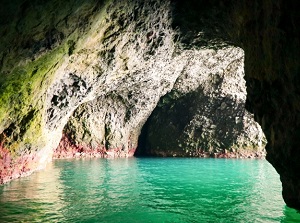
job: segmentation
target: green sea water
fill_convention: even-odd
[[[284,205],[281,195],[281,185],[278,174],[268,162],[264,160],[214,159],[180,158],[129,158],[127,159],[91,159],[69,160],[57,160],[52,163],[44,170],[35,173],[28,177],[13,181],[0,187],[0,222],[110,222],[115,223],[154,222],[188,222],[193,223],[200,222],[300,222],[300,214]]]

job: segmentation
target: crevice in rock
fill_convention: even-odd
[[[262,132],[258,124],[254,122],[253,118],[250,113],[245,110],[243,101],[236,100],[228,95],[225,98],[217,95],[205,95],[202,88],[187,94],[180,94],[174,90],[161,98],[157,106],[152,113],[143,127],[139,137],[138,148],[135,154],[137,156],[185,156],[208,157],[224,156],[227,157],[242,157],[247,158],[262,157],[265,155],[264,148],[265,140]]]
[[[296,0],[252,1],[213,0],[165,1],[117,1],[79,1],[61,2],[56,0],[46,1],[6,1],[0,9],[0,33],[1,39],[0,52],[0,135],[0,144],[3,148],[4,153],[23,150],[24,144],[32,146],[37,151],[48,153],[57,146],[61,130],[75,109],[83,110],[86,116],[81,120],[73,119],[80,133],[75,128],[74,133],[82,144],[103,153],[104,121],[111,129],[110,145],[114,147],[116,152],[125,151],[124,156],[129,154],[127,147],[134,151],[141,126],[155,107],[160,97],[171,91],[175,80],[175,88],[184,95],[197,90],[200,84],[208,95],[218,94],[229,95],[216,88],[212,89],[210,84],[223,85],[227,89],[235,87],[239,90],[240,80],[233,76],[226,82],[220,82],[218,78],[224,75],[241,74],[241,66],[244,62],[242,50],[235,45],[242,47],[245,52],[245,71],[247,84],[247,107],[255,114],[255,118],[262,126],[269,141],[267,158],[278,171],[283,182],[285,200],[289,206],[300,208],[299,159],[300,112],[299,95],[299,15]],[[205,128],[198,126],[193,131],[187,120],[179,129],[188,135],[200,137]],[[140,137],[139,148],[143,148],[153,121],[147,120]],[[238,98],[230,97],[232,101],[210,100],[219,105],[220,109],[226,110]],[[11,171],[23,168],[16,161],[6,166]],[[172,112],[177,105],[167,104],[162,115]],[[246,91],[243,87],[242,93],[233,95],[244,101],[240,105],[245,104]],[[114,90],[121,98],[106,97]],[[109,110],[111,117],[103,119],[104,110]],[[64,137],[62,145],[71,145],[69,138]],[[253,123],[253,117],[245,111],[247,120]],[[90,128],[95,137],[88,136],[86,128]],[[231,120],[241,122],[240,115]],[[89,123],[89,127],[81,126],[81,122]],[[212,127],[211,120],[202,118]],[[128,104],[122,103],[122,98],[128,99]],[[39,166],[38,158],[32,170]],[[182,115],[179,111],[176,117],[181,120]],[[176,122],[172,120],[172,126],[176,129]],[[164,128],[165,124],[159,124],[157,128]],[[91,101],[87,106],[79,105]],[[35,111],[29,112],[33,109],[28,105],[33,105]]]
[[[149,128],[149,124],[152,116],[152,114],[151,114],[143,126],[141,130],[141,132],[138,139],[138,145],[136,151],[135,150],[134,156],[139,157],[149,156],[149,142],[147,141],[149,132],[148,133]]]

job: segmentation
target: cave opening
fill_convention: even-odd
[[[255,1],[212,0],[208,2],[194,0],[186,1],[172,0],[171,13],[172,21],[169,27],[168,13],[155,14],[160,10],[150,10],[164,2],[147,1],[144,7],[130,7],[144,2],[132,0],[132,4],[126,4],[119,1],[102,1],[96,4],[93,0],[86,3],[77,2],[70,7],[55,0],[42,4],[35,2],[14,0],[2,5],[0,18],[1,50],[0,60],[1,68],[0,110],[1,124],[0,146],[1,168],[1,183],[17,178],[42,167],[39,155],[45,152],[42,157],[56,146],[65,120],[75,105],[96,97],[97,92],[103,96],[109,91],[120,90],[121,99],[110,98],[106,104],[98,103],[95,118],[85,114],[87,118],[81,127],[73,118],[74,132],[79,129],[83,143],[89,149],[97,149],[101,156],[107,156],[106,147],[111,147],[118,153],[123,152],[123,144],[129,143],[127,137],[130,131],[119,131],[122,125],[118,120],[127,121],[139,112],[133,101],[139,102],[141,107],[150,97],[141,102],[140,98],[126,98],[125,89],[129,86],[138,95],[142,95],[139,84],[149,85],[156,80],[149,73],[164,73],[155,66],[148,74],[139,69],[156,55],[162,60],[171,55],[179,55],[181,51],[189,52],[175,61],[177,66],[186,55],[191,65],[195,56],[203,58],[203,54],[191,55],[202,48],[216,52],[233,47],[241,47],[245,52],[245,67],[247,90],[247,101],[240,102],[232,94],[225,100],[215,100],[217,110],[224,114],[234,103],[240,111],[245,103],[248,110],[254,113],[255,117],[243,110],[246,117],[239,114],[232,115],[231,121],[239,126],[243,123],[253,123],[254,119],[260,123],[269,141],[267,147],[267,159],[276,169],[280,175],[283,186],[283,197],[289,206],[300,209],[300,192],[299,137],[300,133],[299,76],[299,14],[296,0],[278,1]],[[153,144],[149,138],[150,132],[167,126],[164,134],[160,134],[159,144],[165,143],[166,139],[179,138],[181,142],[171,140],[176,148],[188,156],[193,156],[193,152],[208,151],[210,155],[220,152],[227,153],[225,145],[216,140],[199,149],[199,138],[215,137],[220,129],[213,123],[212,119],[198,113],[192,115],[199,125],[190,125],[184,118],[196,104],[205,109],[206,103],[198,103],[212,98],[199,97],[199,88],[192,88],[198,94],[191,97],[198,100],[189,103],[188,99],[180,100],[189,94],[190,85],[181,89],[178,81],[174,91],[161,98],[162,106],[155,109],[160,115],[152,114],[142,129],[136,154],[149,154]],[[71,82],[63,74],[74,72],[80,77],[87,78],[87,84],[72,86]],[[156,89],[161,84],[168,87],[167,79],[175,72],[168,72],[168,77],[148,88]],[[204,85],[210,82],[216,87],[223,76],[213,75]],[[96,138],[86,130],[87,126],[93,128],[92,121],[97,124]],[[98,121],[105,118],[117,128],[109,128]],[[63,86],[70,97],[65,99],[61,98],[63,91],[58,90]],[[261,136],[251,137],[250,142],[259,141],[265,143]],[[176,47],[174,51],[164,54],[167,50],[161,46]],[[83,105],[82,110],[93,110],[93,105]],[[158,116],[167,116],[154,127]],[[75,150],[82,152],[82,148],[72,141]],[[97,18],[103,21],[104,26],[91,20]],[[246,141],[240,140],[241,145],[252,147]],[[140,61],[141,57],[145,60],[137,66],[133,61]],[[120,87],[125,81],[128,76],[128,83],[126,87]],[[173,134],[179,128],[183,135]],[[51,85],[55,79],[61,86]],[[112,143],[103,142],[102,138],[109,139]],[[53,100],[47,102],[45,98],[52,96]],[[126,109],[130,110],[123,119],[123,114]],[[137,21],[141,15],[148,18]],[[208,91],[202,85],[201,92]],[[229,131],[221,129],[221,135]],[[234,69],[231,64],[225,68]],[[186,72],[187,78],[193,72]],[[93,40],[85,45],[85,40]],[[217,146],[221,151],[213,151]],[[207,64],[211,64],[211,60],[206,60]],[[104,106],[110,112],[103,111]],[[179,125],[180,121],[184,121],[184,125]],[[187,80],[180,76],[180,81]],[[111,70],[110,75],[104,72]],[[230,81],[235,84],[234,77]],[[150,23],[143,26],[145,21]],[[98,13],[102,16],[94,17]],[[167,154],[155,153],[163,156]],[[221,85],[227,85],[221,81]]]
[[[134,154],[135,157],[142,157],[149,156],[149,152],[148,152],[150,148],[149,147],[149,143],[147,138],[148,136],[148,132],[150,119],[152,115],[153,114],[151,114],[143,126],[141,130],[141,132],[138,138],[138,144],[136,150]]]

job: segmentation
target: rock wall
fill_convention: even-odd
[[[183,95],[193,92],[193,98],[197,98],[200,88],[205,89],[203,94],[208,100],[195,100],[187,106],[194,107],[196,113],[199,113],[203,105],[211,106],[209,113],[214,112],[221,102],[214,99],[214,95],[225,100],[235,100],[227,106],[232,108],[236,114],[227,114],[210,123],[202,123],[206,121],[195,117],[194,120],[185,120],[184,125],[190,125],[189,132],[182,132],[182,134],[191,134],[194,123],[201,125],[219,125],[216,129],[223,128],[224,133],[218,132],[218,136],[205,131],[202,139],[196,134],[192,142],[188,142],[188,138],[170,137],[160,134],[164,129],[166,123],[158,123],[153,130],[162,137],[155,145],[160,147],[164,144],[165,148],[152,154],[163,154],[166,149],[170,150],[167,155],[174,155],[179,154],[173,143],[179,141],[182,146],[181,150],[190,152],[181,153],[181,156],[190,156],[191,151],[187,143],[194,143],[193,150],[206,150],[209,143],[209,153],[221,153],[225,150],[240,149],[244,153],[243,157],[263,157],[265,141],[261,128],[254,121],[250,114],[246,117],[244,108],[246,95],[243,67],[243,51],[239,48],[231,46],[221,41],[200,46],[196,49],[184,46],[181,42],[175,40],[176,32],[172,27],[171,12],[170,5],[157,2],[152,2],[141,7],[136,18],[132,17],[136,5],[130,8],[124,3],[107,9],[106,21],[112,21],[105,31],[111,33],[105,40],[105,47],[114,49],[108,53],[97,50],[104,45],[95,46],[89,51],[89,55],[98,53],[92,61],[97,61],[96,66],[102,69],[101,75],[97,69],[102,87],[97,89],[97,94],[96,98],[79,106],[69,120],[63,131],[64,136],[54,154],[55,158],[86,156],[107,157],[123,157],[132,156],[136,150],[141,129],[161,98],[168,92],[175,91]],[[253,127],[252,131],[241,131],[243,127],[235,128],[236,119],[241,119],[241,124],[250,121],[249,127]],[[59,107],[57,112],[62,112],[62,108],[70,110],[70,99],[66,98],[62,99],[64,104]],[[65,77],[59,81],[68,89],[73,88],[65,84]],[[78,68],[79,62],[73,62],[74,70]],[[120,14],[119,8],[125,9],[125,15]],[[62,93],[56,92],[57,97],[62,97]],[[239,108],[234,108],[233,104],[238,104]],[[249,138],[251,134],[257,141]],[[172,136],[173,131],[166,130]],[[123,21],[121,29],[119,20]],[[54,89],[62,89],[56,85]],[[235,89],[230,85],[235,83]],[[158,24],[155,26],[148,26],[151,24]],[[63,117],[63,113],[56,117]],[[159,114],[161,119],[166,118]],[[181,135],[182,129],[178,129]],[[94,86],[99,83],[95,82]],[[58,123],[56,119],[54,123]]]
[[[248,157],[264,157],[265,138],[259,125],[254,122],[253,118],[245,109],[246,92],[243,68],[244,53],[240,48],[227,46],[219,50],[208,49],[190,50],[177,49],[177,55],[171,60],[157,56],[151,58],[153,65],[161,63],[162,67],[143,66],[147,61],[142,62],[138,72],[142,75],[138,79],[126,77],[112,92],[107,93],[103,96],[79,106],[69,120],[63,131],[64,135],[59,146],[55,151],[54,158],[79,156],[116,157],[132,156],[136,149],[139,135],[143,126],[160,99],[158,107],[163,107],[164,112],[157,113],[149,119],[151,130],[147,133],[153,138],[159,137],[152,146],[160,148],[154,152],[147,151],[147,155],[160,154],[170,156],[200,156],[194,150],[212,153],[223,153],[227,149],[232,156]],[[140,153],[145,154],[144,149],[149,145],[141,145]],[[179,126],[186,125],[186,131]],[[170,117],[174,124],[170,125]],[[123,72],[121,67],[118,72]],[[138,55],[137,51],[132,55]],[[185,104],[178,106],[173,104]],[[199,129],[206,127],[203,131]],[[174,114],[171,118],[170,114]]]
[[[300,167],[299,163],[300,157],[299,143],[300,135],[300,124],[299,89],[300,85],[299,78],[299,53],[300,44],[299,40],[300,34],[300,26],[297,1],[265,1],[260,8],[254,7],[258,2],[253,2],[253,9],[245,16],[244,21],[241,26],[246,25],[242,35],[244,48],[246,56],[245,65],[248,98],[247,107],[251,112],[255,112],[255,118],[261,125],[269,142],[267,146],[267,159],[275,168],[280,175],[283,187],[283,197],[288,206],[300,209]],[[256,22],[252,22],[254,17]],[[265,21],[260,23],[257,21]]]
[[[73,151],[88,149],[95,150],[104,156],[128,156],[132,154],[137,144],[137,139],[142,127],[156,106],[179,90],[179,81],[189,64],[189,60],[196,61],[196,56],[206,50],[217,55],[222,51],[240,47],[245,51],[245,75],[248,94],[246,104],[248,109],[255,114],[255,118],[262,126],[268,140],[267,151],[267,158],[280,174],[283,185],[283,197],[289,206],[300,209],[300,172],[298,143],[299,139],[299,62],[298,58],[299,44],[299,16],[296,0],[254,1],[215,0],[209,2],[200,0],[178,1],[164,1],[160,0],[140,1],[67,1],[61,2],[57,0],[46,1],[4,0],[0,13],[0,183],[28,174],[32,171],[43,167],[59,144],[64,129],[63,139],[55,154],[59,156],[72,154],[62,150],[67,146]],[[205,97],[205,88],[197,81],[195,90],[179,94],[179,106],[194,94],[197,102],[212,101],[219,103],[233,102],[235,108],[243,104],[230,95],[228,99],[211,94],[211,99]],[[184,124],[182,139],[185,143],[185,136],[201,126],[197,124],[205,110],[201,107],[191,115],[191,120],[195,120],[193,125]],[[241,108],[233,111],[245,111]],[[101,123],[99,117],[104,117]],[[230,124],[235,120],[229,119]]]
[[[214,0],[210,2],[191,0],[186,3],[174,0],[176,4],[174,24],[181,32],[185,45],[203,44],[203,40],[198,38],[199,31],[212,41],[220,39],[237,45],[245,50],[245,76],[247,88],[247,95],[246,108],[255,115],[255,119],[261,124],[268,141],[266,148],[267,152],[267,160],[273,165],[280,175],[283,187],[283,197],[288,206],[300,209],[300,166],[298,161],[300,157],[299,143],[299,67],[298,52],[300,47],[299,40],[299,18],[297,1],[293,0],[281,1],[254,1]]]
[[[181,88],[182,94],[197,92],[200,85],[207,89],[207,75],[211,75],[212,79],[219,75],[226,75],[219,70],[225,69],[236,56],[225,54],[236,54],[242,60],[242,51],[220,40],[211,43],[209,38],[202,38],[207,44],[185,45],[178,32],[173,26],[173,6],[167,1],[111,1],[98,2],[94,1],[80,2],[70,2],[70,8],[54,0],[48,3],[21,1],[10,5],[15,8],[10,15],[3,14],[2,32],[4,42],[2,46],[1,87],[1,133],[0,137],[2,158],[1,171],[1,182],[24,175],[44,166],[53,157],[72,157],[85,154],[103,157],[121,157],[132,156],[136,150],[141,129],[161,98],[173,89]],[[244,107],[245,97],[244,89],[242,93],[241,107]],[[7,21],[7,16],[12,16],[12,22]],[[205,137],[208,142],[214,139]],[[8,42],[13,37],[13,41]]]
[[[162,97],[143,129],[143,134],[140,139],[140,153],[144,155],[177,156],[216,157],[245,158],[264,157],[266,140],[260,126],[253,120],[253,116],[245,110],[246,94],[246,89],[244,77],[244,55],[242,49],[235,47],[221,48],[217,50],[205,49],[190,51],[186,51],[190,56],[187,65],[178,78],[171,92]]]
[[[52,131],[47,128],[47,119],[45,111],[47,98],[47,92],[58,69],[73,52],[75,45],[90,28],[90,23],[94,18],[96,12],[100,10],[103,4],[93,1],[71,1],[67,2],[53,1],[9,1],[3,0],[0,12],[0,34],[1,38],[0,51],[0,146],[0,183],[28,174],[37,169],[42,168],[51,158],[51,154],[61,136],[59,131]]]

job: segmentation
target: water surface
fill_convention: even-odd
[[[127,159],[92,159],[70,160],[58,160],[49,165],[45,170],[37,172],[26,178],[19,179],[0,187],[0,222],[126,222],[130,223],[139,222],[247,222],[300,222],[300,215],[296,211],[285,206],[281,196],[281,185],[278,174],[268,162],[263,160],[209,159],[185,158],[131,158]]]

